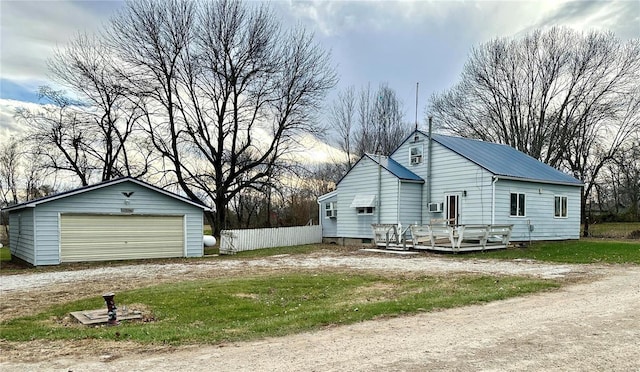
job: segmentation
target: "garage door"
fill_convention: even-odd
[[[61,215],[61,262],[71,262],[176,257],[184,257],[184,228],[182,216],[148,216],[126,215]]]

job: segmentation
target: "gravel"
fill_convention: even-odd
[[[264,259],[203,261],[198,263],[172,264],[143,264],[97,268],[69,271],[57,271],[38,273],[21,274],[1,277],[0,290],[4,292],[10,291],[41,288],[63,283],[73,283],[78,281],[105,278],[151,278],[161,275],[177,276],[200,270],[218,270],[216,271],[258,268],[303,268],[307,269],[326,268],[347,268],[367,270],[376,270],[436,273],[461,272],[524,275],[529,275],[544,278],[561,278],[573,271],[580,270],[578,266],[546,264],[525,260],[501,261],[469,259],[463,260],[424,256],[366,256],[304,257],[283,255]]]

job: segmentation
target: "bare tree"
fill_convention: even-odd
[[[354,148],[353,147],[354,141],[353,137],[356,126],[356,109],[357,103],[354,85],[349,87],[338,93],[337,99],[333,103],[329,110],[330,121],[330,125],[334,128],[337,133],[337,140],[339,148],[346,154],[346,161],[349,170],[352,166]]]
[[[356,96],[354,87],[350,87],[339,93],[338,98],[333,104],[330,110],[331,114],[331,126],[336,130],[338,143],[341,149],[348,154],[348,170],[351,166],[352,155],[359,157],[366,153],[377,153],[388,155],[399,146],[401,141],[411,132],[411,125],[403,120],[402,104],[398,98],[396,92],[386,84],[381,84],[376,92],[372,92],[369,85],[360,89]]]
[[[82,186],[88,185],[92,174],[95,168],[91,163],[87,152],[86,139],[94,134],[87,127],[82,109],[76,107],[77,103],[64,95],[62,91],[55,91],[48,87],[40,87],[40,96],[46,98],[50,103],[42,106],[40,110],[19,109],[16,113],[16,117],[28,124],[28,136],[34,151],[44,155],[46,166],[50,169],[59,172],[65,172],[77,178]]]
[[[145,99],[139,106],[144,109],[147,128],[153,146],[166,162],[167,181],[175,181],[190,198],[205,202],[210,199],[217,207],[212,221],[214,235],[227,223],[227,207],[234,197],[247,188],[259,189],[272,183],[275,175],[280,176],[293,165],[292,154],[298,147],[297,138],[302,134],[318,130],[314,116],[326,91],[335,85],[336,78],[327,53],[314,42],[312,36],[302,30],[283,31],[272,12],[265,6],[252,7],[237,1],[220,1],[205,3],[175,0],[160,1],[143,0],[128,2],[125,9],[114,19],[107,33],[108,43],[122,63],[119,73],[131,94]]]
[[[601,169],[614,156],[633,133],[639,131],[638,110],[638,82],[640,78],[640,40],[636,39],[625,42],[618,41],[613,34],[596,32],[582,34],[563,28],[553,28],[547,31],[536,31],[517,39],[497,39],[473,49],[463,71],[460,82],[450,90],[432,97],[429,107],[442,129],[459,135],[508,144],[550,165],[570,171],[586,183],[583,199],[583,208]]]
[[[17,204],[19,200],[18,191],[18,177],[21,155],[19,149],[19,143],[17,139],[12,137],[9,141],[1,145],[0,146],[0,205],[5,206],[12,204]]]
[[[391,154],[409,134],[411,130],[410,124],[404,121],[402,110],[402,104],[397,96],[396,92],[386,84],[381,84],[376,94],[372,119],[373,124],[375,128],[375,152],[385,155]]]
[[[598,191],[604,188],[610,188],[610,191],[604,195],[609,197],[607,201],[601,201],[601,204],[608,207],[607,209],[625,220],[640,221],[640,140],[636,139],[623,148],[614,158],[612,162],[608,164],[606,171],[606,178],[599,185]]]
[[[142,114],[138,96],[127,96],[127,90],[120,82],[116,70],[117,62],[107,45],[95,36],[79,34],[63,49],[58,49],[49,63],[49,68],[55,80],[70,89],[80,102],[87,131],[92,134],[83,138],[83,143],[86,154],[99,172],[99,180],[103,181],[123,176],[140,176],[146,173],[150,156],[148,149],[140,145],[142,140],[134,138],[134,132],[140,129],[137,124]]]

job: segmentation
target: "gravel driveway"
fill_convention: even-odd
[[[519,371],[576,370],[640,371],[640,268],[636,266],[553,265],[527,261],[460,260],[439,256],[407,257],[352,254],[314,254],[307,256],[284,256],[245,260],[216,260],[159,265],[145,264],[67,271],[1,276],[2,314],[10,314],[16,306],[30,307],[30,302],[43,293],[62,300],[70,291],[81,292],[88,286],[95,292],[115,287],[120,290],[145,284],[171,280],[219,276],[248,271],[283,270],[290,268],[343,268],[363,270],[417,271],[436,274],[459,272],[529,275],[544,278],[573,278],[559,290],[484,304],[397,318],[371,321],[283,337],[223,345],[173,348],[140,353],[119,343],[108,347],[90,344],[83,347],[62,343],[26,344],[18,350],[13,344],[1,343],[0,370],[5,371],[41,370],[106,371],[205,370],[228,371],[428,371],[507,370]],[[108,285],[104,285],[104,278],[116,278]]]

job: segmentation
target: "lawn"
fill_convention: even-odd
[[[589,225],[589,233],[591,237],[600,238],[607,238],[620,239],[629,238],[632,233],[640,230],[640,222],[621,222],[619,223],[613,222],[609,223],[597,223]],[[585,227],[582,225],[582,229]],[[582,237],[582,230],[581,234]]]
[[[619,241],[587,239],[572,241],[544,242],[535,242],[531,246],[524,248],[512,248],[504,250],[483,252],[460,255],[456,257],[471,258],[516,259],[530,259],[553,262],[566,263],[579,263],[583,264],[596,263],[621,264],[626,263],[640,264],[640,241]]]
[[[11,261],[11,253],[9,247],[3,247],[1,248],[0,249],[0,262],[6,262]]]
[[[339,324],[347,324],[380,317],[397,316],[497,300],[558,287],[559,283],[549,280],[509,276],[467,275],[453,275],[445,277],[400,275],[389,276],[366,274],[319,272],[295,272],[266,276],[180,282],[118,293],[117,304],[132,309],[143,309],[148,322],[123,322],[117,327],[88,327],[71,320],[68,314],[73,311],[103,308],[105,303],[100,296],[51,307],[36,315],[13,319],[0,324],[0,339],[11,341],[93,339],[128,340],[142,343],[167,344],[218,343],[284,335]]]

